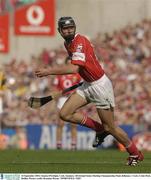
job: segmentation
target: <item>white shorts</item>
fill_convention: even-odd
[[[67,96],[62,96],[64,97],[60,97],[58,100],[57,105],[58,110],[59,108],[60,110],[68,98]]]
[[[90,83],[90,82],[83,81],[85,82],[78,88],[76,92],[81,96],[86,99],[87,99],[88,102],[93,102],[96,106],[97,108],[106,109],[110,108],[115,106],[115,100],[114,96],[113,87],[110,79],[104,74],[99,80]]]

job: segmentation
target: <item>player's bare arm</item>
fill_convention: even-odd
[[[50,75],[57,75],[70,74],[74,74],[79,72],[79,67],[78,65],[68,64],[66,65],[65,65],[58,67],[60,66],[49,67],[45,67],[39,68],[35,70],[35,75],[38,77],[42,77]]]

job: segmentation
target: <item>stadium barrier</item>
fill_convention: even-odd
[[[0,149],[16,148],[21,149],[56,149],[56,125],[36,125],[32,124],[34,125],[28,125],[24,128],[18,128],[15,130],[10,128],[8,129],[3,129],[0,138]],[[77,149],[80,150],[95,150],[92,146],[93,141],[95,136],[95,132],[85,127],[78,125],[77,128]],[[134,126],[130,125],[122,125],[121,128],[123,128],[128,134],[130,138],[134,140],[139,147],[140,148],[142,148],[146,150],[151,150],[151,138],[151,133],[143,133],[135,132],[135,130]],[[63,149],[70,149],[71,142],[71,138],[70,125],[68,124],[64,126],[63,130],[62,141]],[[105,140],[105,141],[100,148],[120,148],[119,144],[117,144],[115,139],[111,136],[108,136]],[[146,143],[144,145],[144,138]],[[147,142],[148,146],[145,145]]]

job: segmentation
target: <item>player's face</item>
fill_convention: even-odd
[[[75,30],[75,27],[71,27],[73,26],[69,27],[66,27],[62,28],[62,34],[65,36],[73,34]]]
[[[61,33],[64,38],[69,37],[71,37],[75,35],[75,27],[73,26],[68,26],[70,27],[65,27],[61,29]]]

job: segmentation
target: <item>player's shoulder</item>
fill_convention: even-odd
[[[75,41],[81,41],[85,40],[88,41],[88,38],[84,35],[77,33],[75,36]]]

